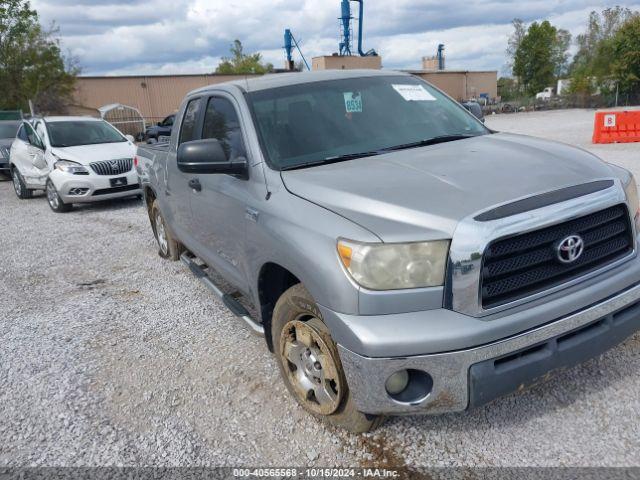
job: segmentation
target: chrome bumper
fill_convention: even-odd
[[[350,389],[357,407],[362,412],[374,414],[407,414],[414,413],[437,414],[466,410],[470,403],[470,371],[471,367],[482,362],[507,356],[512,353],[537,345],[581,328],[602,319],[609,317],[607,324],[611,330],[617,328],[614,314],[640,300],[640,284],[585,309],[524,333],[479,347],[452,352],[419,356],[388,358],[370,358],[361,356],[339,345],[339,351]],[[415,369],[429,373],[433,379],[433,386],[429,395],[422,400],[414,403],[403,403],[390,398],[385,389],[385,381],[392,374],[402,369]],[[609,330],[605,330],[604,335],[608,334]],[[583,359],[589,358],[586,354]]]

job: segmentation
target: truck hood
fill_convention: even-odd
[[[467,216],[491,207],[532,195],[592,181],[615,176],[609,166],[590,153],[568,145],[520,135],[498,133],[458,141],[310,168],[282,172],[283,181],[288,191],[349,219],[374,233],[386,242],[414,241],[451,238],[459,221]]]
[[[53,147],[50,152],[60,159],[72,161],[85,165],[98,161],[126,158],[131,158],[135,155],[136,147],[128,142],[113,143],[77,146],[71,147]]]

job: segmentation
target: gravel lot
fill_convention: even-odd
[[[128,201],[78,208],[66,215],[53,214],[42,196],[29,201],[17,201],[9,182],[0,182],[0,243],[4,253],[0,268],[0,455],[0,466],[36,465],[75,466],[119,465],[322,466],[412,466],[627,466],[640,464],[640,336],[636,335],[608,354],[557,376],[545,384],[473,411],[437,417],[395,417],[373,434],[355,436],[323,426],[306,415],[286,393],[274,361],[261,339],[254,338],[179,264],[160,260],[141,201]],[[575,110],[490,117],[486,123],[493,128],[543,136],[583,146],[610,161],[632,169],[640,179],[640,145],[591,146],[592,111]]]

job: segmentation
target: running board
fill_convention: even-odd
[[[192,274],[200,280],[215,296],[219,298],[230,311],[245,322],[250,329],[252,333],[258,336],[264,336],[265,332],[263,326],[252,318],[250,314],[233,296],[226,294],[219,288],[215,285],[204,269],[206,267],[195,262],[195,257],[190,256],[186,251],[180,256],[181,261],[188,267]]]

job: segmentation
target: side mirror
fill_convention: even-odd
[[[134,143],[135,143],[135,138],[131,135],[125,135],[125,137],[129,142]]]
[[[158,126],[162,126],[162,122],[157,122],[156,126],[157,125]]]
[[[240,158],[232,162],[229,161],[221,143],[216,139],[207,139],[205,140],[198,140],[184,143],[179,146],[177,154],[177,165],[180,170],[187,173],[216,174],[223,174],[236,175],[247,179],[247,160]]]

